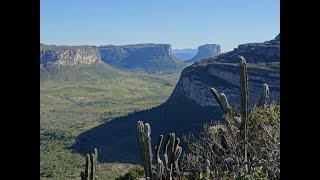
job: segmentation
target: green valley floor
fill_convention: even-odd
[[[75,137],[84,132],[103,123],[110,121],[115,118],[138,111],[152,108],[161,104],[167,100],[172,92],[179,78],[180,73],[164,74],[153,75],[140,72],[132,72],[114,69],[107,65],[103,64],[95,64],[89,67],[82,67],[73,69],[52,71],[41,71],[40,88],[40,179],[79,179],[80,173],[84,168],[85,158],[81,155],[74,152],[69,148],[75,141]],[[113,179],[125,173],[135,165],[115,163],[99,163],[97,169],[97,174],[100,179]]]

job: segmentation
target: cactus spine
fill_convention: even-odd
[[[93,158],[91,159],[89,154],[86,155],[85,171],[83,172],[81,172],[80,177],[81,175],[81,180],[92,180],[97,179],[96,172],[97,161],[98,153],[96,148],[95,147],[94,152],[91,157]]]
[[[152,180],[169,180],[174,179],[172,180],[178,179],[180,174],[178,161],[180,156],[182,152],[182,148],[179,146],[180,140],[179,138],[176,138],[174,133],[170,133],[165,143],[164,148],[164,164],[160,157],[160,152],[161,146],[163,139],[163,135],[160,135],[159,139],[155,148],[155,158],[156,162],[154,166],[152,163],[151,140],[150,135],[151,129],[148,123],[143,124],[143,121],[138,121],[137,126],[138,141],[139,143],[142,159],[143,164],[145,168],[145,178]]]
[[[263,84],[262,90],[258,105],[260,107],[265,107],[267,103],[267,101],[269,98],[269,88],[267,84]]]

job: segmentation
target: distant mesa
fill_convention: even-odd
[[[104,46],[99,46],[98,48],[102,58],[102,61],[117,67],[132,70],[141,70],[150,73],[169,72],[176,71],[180,71],[188,65],[174,56],[173,51],[170,44],[153,44],[140,44],[117,46],[110,45]]]
[[[205,58],[217,56],[217,55],[221,54],[221,47],[220,45],[212,44],[206,44],[198,47],[198,51],[196,55],[192,58],[184,62],[189,63],[193,63]]]
[[[140,44],[117,46],[110,45],[97,47],[93,46],[65,46],[47,45],[40,43],[40,67],[43,69],[49,69],[53,67],[66,67],[84,65],[103,62],[112,66],[123,69],[130,70],[140,70],[148,73],[181,72],[183,68],[188,65],[174,56],[173,51],[170,44]]]
[[[61,67],[72,66],[76,66],[85,64],[87,65],[92,64],[98,62],[102,62],[101,59],[100,54],[97,48],[96,47],[88,46],[65,46],[45,45],[40,43],[40,67],[43,68]]]
[[[178,58],[184,61],[192,59],[197,53],[198,51],[198,49],[194,49],[189,48],[185,49],[173,49],[173,54]]]

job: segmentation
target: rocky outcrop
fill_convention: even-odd
[[[198,51],[197,54],[191,59],[184,62],[189,63],[193,63],[205,58],[217,56],[217,55],[221,54],[221,49],[220,45],[212,44],[206,44],[198,47]]]
[[[275,38],[274,40],[279,41],[280,41],[280,32]]]
[[[198,50],[196,49],[173,49],[173,52],[176,57],[184,61],[191,59],[197,54]]]
[[[232,51],[227,53],[221,54],[219,57],[219,61],[226,62],[236,63],[238,60],[238,56],[240,55],[246,58],[247,63],[268,62],[279,62],[280,60],[280,33],[275,39],[261,43],[254,43],[242,44],[240,45]]]
[[[40,45],[40,68],[59,67],[72,66],[81,65],[85,65],[92,64],[96,62],[102,62],[101,59],[100,54],[97,48],[88,46],[55,46],[48,46],[41,44]]]
[[[240,95],[239,82],[239,68],[237,64],[231,63],[219,63],[215,58],[210,58],[201,63],[195,64],[185,69],[182,73],[179,81],[174,91],[169,100],[174,101],[181,98],[188,98],[201,106],[214,106],[218,108],[219,106],[208,90],[213,87],[219,91],[225,93],[231,105],[239,108],[240,104],[239,99]],[[257,65],[248,63],[248,68],[250,107],[252,107],[258,102],[260,95],[262,86],[265,82],[269,85],[270,91],[270,99],[280,102],[280,69],[276,66],[268,66],[264,64]]]
[[[107,63],[120,68],[131,69],[139,69],[149,73],[164,72],[170,71],[181,70],[188,65],[176,58],[173,54],[172,49],[170,44],[137,44],[135,45],[113,46],[112,45],[104,46],[99,46],[98,48],[101,54],[102,60]]]
[[[270,99],[280,102],[280,41],[276,40],[277,38],[273,40],[260,43],[253,43],[240,45],[235,50],[220,55],[220,56],[204,59],[184,69],[174,91],[168,101],[174,101],[174,99],[187,98],[202,106],[218,106],[209,91],[212,86],[220,92],[225,92],[230,104],[237,107],[239,104],[240,89],[239,88],[239,70],[238,65],[239,59],[239,55],[242,55],[246,60],[248,64],[249,92],[251,108],[257,102],[261,92],[262,84],[267,83],[270,89]]]

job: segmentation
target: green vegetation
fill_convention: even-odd
[[[84,161],[85,157],[72,151],[69,147],[75,143],[75,139],[79,134],[108,121],[120,116],[157,106],[166,101],[172,92],[178,80],[180,74],[168,74],[154,75],[138,72],[129,72],[115,69],[103,63],[97,63],[89,66],[72,67],[46,70],[40,70],[40,175],[41,179],[79,179],[80,172],[84,170]],[[135,165],[116,163],[99,163],[97,166],[97,176],[102,179],[114,179],[120,175],[124,174]]]
[[[138,122],[137,131],[143,166],[143,171],[140,166],[120,163],[97,163],[97,149],[91,157],[89,154],[85,157],[72,151],[68,148],[75,143],[75,138],[81,133],[117,117],[138,111],[151,108],[161,104],[168,98],[177,82],[179,74],[164,74],[152,75],[139,72],[129,72],[112,68],[106,64],[100,63],[84,66],[45,70],[40,70],[41,76],[40,82],[41,98],[40,150],[41,154],[40,169],[40,179],[79,179],[80,173],[82,179],[95,179],[96,175],[100,179],[138,179],[143,176],[148,177],[152,180],[157,179],[181,179],[181,177],[205,179],[241,179],[245,180],[258,179],[279,179],[280,171],[280,106],[276,104],[267,105],[269,94],[269,87],[264,83],[258,107],[248,110],[248,82],[247,65],[244,58],[240,58],[240,70],[241,108],[239,112],[230,106],[224,93],[219,94],[214,88],[210,90],[224,112],[225,121],[219,121],[212,124],[205,124],[197,137],[190,134],[183,138],[187,141],[188,153],[182,155],[183,162],[178,162],[182,149],[179,145],[180,139],[175,137],[174,132],[169,135],[163,148],[163,162],[160,158],[160,151],[163,135],[159,138],[153,158],[150,134],[151,130],[148,123]]]
[[[225,121],[219,122],[215,122],[211,124],[205,124],[196,138],[193,134],[189,134],[184,138],[187,142],[190,153],[183,156],[183,169],[194,174],[200,171],[210,175],[210,179],[243,179],[247,180],[256,179],[280,179],[280,106],[276,104],[267,105],[267,101],[269,96],[269,87],[264,83],[262,90],[260,99],[257,106],[249,114],[248,103],[248,87],[247,66],[244,58],[240,56],[240,62],[239,66],[240,70],[241,107],[240,112],[237,111],[230,106],[224,93],[219,94],[213,87],[211,91],[215,99],[219,104],[224,113],[224,117]],[[208,159],[211,163],[208,167]],[[209,169],[213,171],[208,173]]]
[[[144,170],[140,167],[134,167],[130,169],[127,173],[116,178],[116,180],[138,180],[140,178],[144,176]]]

